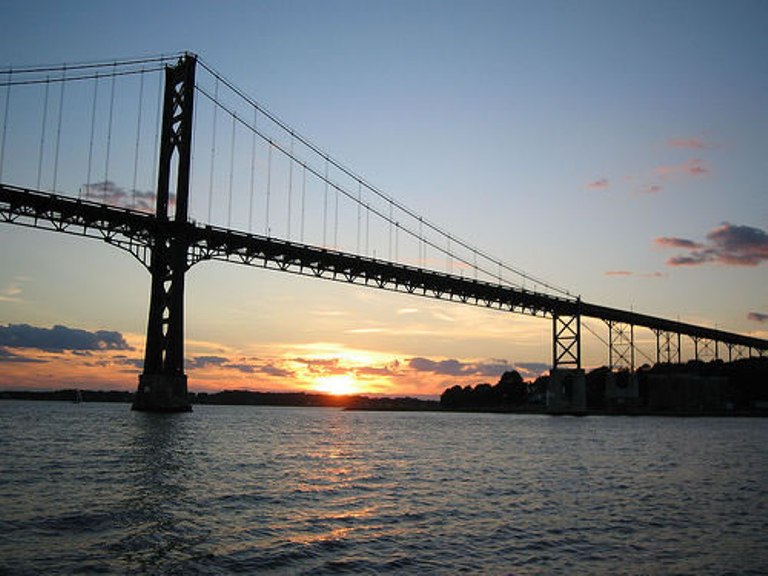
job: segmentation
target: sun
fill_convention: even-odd
[[[315,379],[313,387],[316,391],[334,395],[346,395],[359,393],[359,385],[353,376],[348,374],[335,375],[319,377]]]

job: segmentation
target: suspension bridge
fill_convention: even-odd
[[[456,236],[391,197],[302,136],[193,53],[145,58],[0,70],[2,133],[0,137],[0,222],[99,239],[131,253],[151,274],[151,294],[143,368],[133,409],[151,411],[189,411],[184,363],[184,291],[186,271],[203,260],[217,260],[551,319],[553,381],[582,380],[582,336],[585,318],[600,320],[607,326],[607,338],[597,335],[607,348],[610,367],[634,371],[637,353],[654,362],[682,362],[686,338],[694,359],[736,359],[767,354],[768,340],[585,302],[566,290],[505,263]],[[635,335],[637,328],[648,330],[655,336],[655,358],[640,350]]]

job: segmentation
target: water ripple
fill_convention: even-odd
[[[131,413],[122,405],[2,402],[0,414],[0,574],[79,573],[182,574],[762,574],[768,564],[768,422],[762,420],[618,418],[563,418],[478,414],[349,413],[334,410],[237,407],[199,407],[194,413],[169,417]]]

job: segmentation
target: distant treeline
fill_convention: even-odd
[[[0,391],[0,399],[31,400],[45,401],[94,402],[118,402],[129,403],[133,401],[134,392],[124,391],[100,391],[69,389],[63,389],[52,391]]]
[[[221,392],[211,393],[202,392],[189,394],[191,402],[198,405],[246,405],[304,407],[329,407],[359,410],[426,410],[439,408],[439,402],[408,398],[372,398],[356,395],[335,395],[297,392],[293,393],[261,392],[241,390],[226,390]],[[0,399],[79,402],[118,402],[129,403],[133,401],[134,393],[129,391],[99,391],[67,389],[52,391],[0,391]]]
[[[615,390],[626,390],[631,385],[629,372],[612,372],[608,367],[601,367],[586,373],[586,408],[595,410],[629,407],[641,411],[683,411],[698,410],[765,411],[768,406],[768,358],[750,358],[727,362],[715,360],[709,362],[692,361],[682,364],[669,364],[645,365],[637,370],[632,394]],[[446,389],[441,396],[440,405],[446,409],[467,409],[524,411],[546,406],[549,375],[542,376],[531,382],[525,382],[517,371],[504,372],[496,385],[483,383],[472,386],[456,386]]]
[[[441,396],[440,403],[442,407],[450,409],[465,408],[504,408],[519,407],[527,403],[530,395],[530,385],[524,381],[521,375],[516,371],[504,372],[497,384],[493,385],[482,383],[475,386],[468,386],[462,387],[457,385],[445,390]]]

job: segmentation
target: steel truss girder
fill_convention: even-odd
[[[706,361],[719,359],[719,349],[717,340],[716,340],[694,336],[690,336],[694,344],[694,359],[697,361]]]
[[[342,282],[371,286],[390,291],[413,294],[466,304],[542,317],[573,316],[579,310],[581,316],[647,327],[657,336],[657,361],[677,362],[680,358],[680,334],[711,338],[730,347],[729,354],[745,349],[749,355],[764,356],[768,353],[768,341],[755,338],[657,318],[510,287],[296,243],[188,222],[161,223],[151,214],[0,184],[0,222],[51,230],[102,240],[128,251],[146,266],[161,224],[176,226],[174,233],[187,239],[187,250],[184,256],[184,270],[204,260],[220,260]]]
[[[662,330],[654,330],[656,337],[657,359],[657,363],[681,363],[681,334]]]
[[[748,358],[752,356],[752,349],[748,347],[742,345],[726,344],[726,348],[728,352],[728,361],[730,362],[741,359]]]
[[[216,260],[261,267],[347,283],[374,287],[386,290],[539,316],[551,315],[551,303],[538,294],[517,289],[464,278],[326,249],[283,241],[274,238],[236,232],[209,226],[193,228],[190,233],[189,266],[204,260]]]
[[[581,318],[579,314],[567,315],[553,314],[553,369],[568,367],[579,369],[581,368]]]
[[[627,369],[634,372],[635,361],[634,330],[634,325],[610,320],[605,320],[609,330],[609,367],[612,369]]]
[[[54,195],[12,186],[0,185],[0,221],[26,227],[58,232],[76,236],[98,239],[131,253],[141,264],[148,268],[155,224],[150,214],[133,210],[123,209],[98,203]]]

